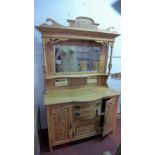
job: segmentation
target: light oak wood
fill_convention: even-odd
[[[110,42],[109,44],[111,48],[110,51],[110,60],[108,66],[108,73],[109,75],[112,67],[112,58],[113,50],[114,42]]]
[[[43,51],[44,61],[44,76],[45,78],[48,74],[48,69],[46,57],[46,46],[45,42],[46,42],[44,38],[42,38]]]
[[[115,131],[115,127],[117,115],[117,105],[119,93],[112,90],[107,87],[107,81],[112,65],[112,61],[113,45],[116,37],[121,35],[114,31],[113,32],[111,27],[103,30],[99,30],[98,27],[99,24],[95,23],[93,19],[86,17],[78,17],[74,20],[68,20],[70,26],[64,26],[49,18],[45,21],[52,23],[48,24],[45,23],[35,27],[42,33],[43,52],[44,58],[44,76],[46,92],[45,95],[45,105],[47,109],[48,134],[49,142],[49,147],[52,152],[52,146],[54,146],[100,134],[103,136]],[[98,71],[96,72],[72,72],[56,73],[55,66],[55,45],[68,45],[89,46],[100,47],[99,65],[97,65]],[[108,48],[110,48],[110,60],[108,66],[108,73],[106,72],[108,56]]]
[[[71,85],[82,85],[86,84],[86,78],[71,78]]]
[[[106,87],[100,86],[85,86],[87,87],[76,88],[72,88],[57,90],[50,90],[45,96],[45,104],[46,106],[56,104],[66,103],[73,102],[86,102],[93,101],[104,98],[108,98],[121,95],[120,94],[120,93],[114,91]]]
[[[105,63],[105,58],[106,60],[105,55],[106,54],[107,56],[107,51],[105,47],[102,45],[101,44],[100,50],[100,54],[99,67],[99,72],[101,73],[105,73],[106,72],[105,68],[105,64],[104,66]]]
[[[69,140],[71,137],[70,133],[71,127],[70,128],[71,120],[72,116],[71,118],[70,115],[72,112],[72,111],[71,107],[67,105],[68,106],[61,107],[60,105],[58,108],[54,108],[52,112],[52,116],[50,117],[54,118],[55,130],[54,129],[55,134],[55,138],[54,143],[56,144],[63,143],[63,141],[69,141]]]
[[[92,73],[86,72],[80,72],[76,73],[78,72],[72,73],[68,73],[64,72],[66,73],[58,73],[54,75],[50,75],[45,78],[46,79],[51,79],[66,78],[82,78],[87,77],[102,76],[108,76],[108,74],[104,73],[100,73],[96,72]]]
[[[103,136],[113,131],[114,131],[116,119],[116,98],[113,98],[107,101],[106,102],[105,112],[104,123],[103,133],[102,134]]]
[[[55,57],[54,46],[51,46],[50,43],[47,43],[46,46],[46,57],[48,68],[48,75],[55,74]]]

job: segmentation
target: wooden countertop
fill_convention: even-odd
[[[86,87],[78,88],[70,88],[66,89],[52,90],[45,94],[45,104],[46,106],[50,105],[63,103],[76,102],[85,102],[97,100],[103,98],[107,98],[111,97],[118,96],[121,94],[117,92],[106,87],[102,86],[84,86]]]

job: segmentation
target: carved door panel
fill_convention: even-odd
[[[52,121],[52,132],[54,132],[54,133],[52,137],[53,141],[52,143],[55,144],[59,144],[64,143],[70,141],[72,134],[72,106],[70,105],[66,105],[68,106],[60,106],[53,108],[51,117]]]
[[[105,112],[103,129],[103,136],[113,131],[115,126],[116,120],[117,105],[117,101],[116,98],[113,98],[111,99],[107,101],[106,100]]]

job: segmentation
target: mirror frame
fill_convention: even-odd
[[[55,75],[64,75],[68,74],[66,75],[71,74],[88,74],[93,73],[91,74],[95,73],[99,73],[100,71],[99,72],[100,68],[100,62],[102,58],[101,57],[102,53],[101,51],[101,47],[104,45],[101,45],[101,44],[94,41],[82,40],[68,40],[66,41],[61,41],[52,45],[53,46],[54,54],[54,64],[55,62],[55,47],[56,45],[65,46],[65,45],[68,46],[82,46],[99,47],[99,70],[97,71],[87,71],[71,72],[56,72],[56,66],[54,69]],[[105,60],[104,64],[106,65],[107,64],[107,60]],[[106,67],[104,65],[105,70],[103,71],[106,72]],[[106,45],[105,48],[107,48]],[[106,58],[106,56],[104,57]]]

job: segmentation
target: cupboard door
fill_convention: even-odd
[[[115,127],[116,120],[117,106],[117,99],[115,98],[113,98],[111,99],[107,101],[106,100],[105,113],[104,121],[103,130],[103,136],[113,131]]]
[[[71,129],[72,127],[72,106],[70,105],[66,105],[68,106],[59,106],[55,107],[52,109],[51,120],[51,127],[52,131],[50,131],[54,133],[52,137],[53,140],[52,141],[53,144],[60,144],[70,141],[72,133]]]

